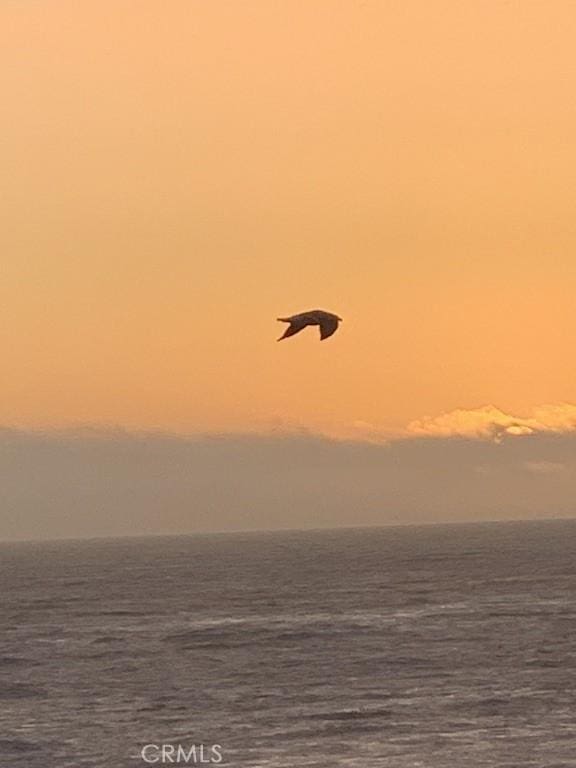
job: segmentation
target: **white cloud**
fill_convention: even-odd
[[[488,405],[474,409],[459,409],[434,417],[427,417],[409,422],[406,432],[410,436],[459,437],[489,439],[499,441],[507,436],[516,437],[541,433],[565,433],[576,431],[576,405],[565,403],[538,406],[529,417],[523,417],[504,412],[492,405]]]

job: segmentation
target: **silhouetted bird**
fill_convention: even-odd
[[[320,332],[320,339],[323,340],[334,334],[338,327],[339,322],[343,319],[336,315],[322,310],[313,310],[283,318],[276,318],[280,321],[289,323],[289,326],[284,333],[278,340],[279,341],[294,335],[308,326],[319,326]]]

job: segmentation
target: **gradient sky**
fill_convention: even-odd
[[[576,376],[575,269],[576,125],[576,5],[569,0],[515,2],[440,0],[190,0],[6,1],[0,10],[0,68],[2,80],[0,335],[3,354],[0,423],[28,428],[89,423],[190,432],[263,430],[295,426],[337,434],[402,428],[414,419],[489,405],[526,417],[541,405],[573,401]],[[334,310],[345,319],[338,334],[320,345],[312,330],[279,345],[277,316],[314,307]]]

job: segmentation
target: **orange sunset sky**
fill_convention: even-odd
[[[447,435],[463,422],[494,417],[484,406],[561,429],[575,425],[576,327],[576,5],[570,0],[227,0],[103,0],[77,3],[69,0],[5,1],[0,10],[0,69],[2,81],[0,330],[2,351],[1,424],[29,429],[92,424],[193,433],[306,429],[344,437],[431,429]],[[336,312],[345,319],[337,335],[320,344],[313,329],[280,344],[277,317],[317,307]]]

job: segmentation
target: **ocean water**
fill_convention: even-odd
[[[142,768],[147,765],[217,765],[285,768],[346,766],[368,768],[553,768],[576,766],[576,520],[539,523],[511,523],[30,543],[0,544],[1,611],[0,656],[0,765],[4,768]]]

